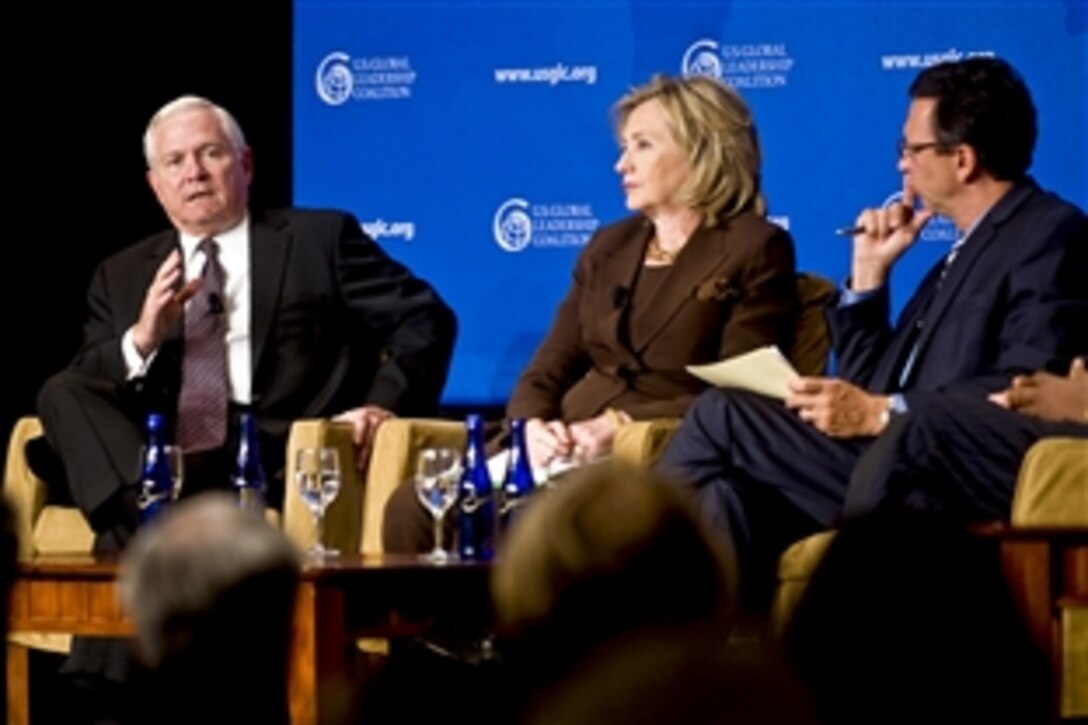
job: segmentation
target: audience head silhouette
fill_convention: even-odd
[[[843,525],[809,583],[786,635],[787,646],[818,699],[828,723],[1004,722],[1028,724],[1047,720],[1046,661],[1034,647],[1004,579],[998,542],[971,534],[962,526],[932,515],[899,513],[866,516]]]
[[[815,725],[819,722],[812,696],[774,647],[724,647],[714,633],[699,628],[683,630],[640,631],[599,648],[526,708],[524,722],[528,725],[597,725],[604,722],[631,725],[658,725],[662,723],[684,723],[688,725],[764,725],[772,722],[793,725]]]
[[[180,502],[138,534],[124,554],[121,581],[122,599],[135,621],[137,654],[150,673],[148,704],[158,721],[182,722],[209,716],[211,708],[226,721],[284,722],[286,718],[286,675],[294,597],[300,570],[299,554],[283,533],[252,512],[239,509],[233,496],[208,492]],[[225,716],[236,713],[238,721]]]
[[[529,664],[544,679],[563,671],[597,643],[643,628],[713,625],[724,643],[734,603],[733,569],[730,555],[705,531],[684,492],[653,474],[613,462],[588,466],[571,474],[553,489],[538,493],[515,523],[493,573],[493,592],[500,629],[509,639],[515,663]]]

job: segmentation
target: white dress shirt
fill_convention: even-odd
[[[251,316],[250,235],[248,214],[238,225],[213,237],[219,245],[219,261],[224,273],[224,303],[227,320],[225,335],[228,353],[228,374],[232,402],[243,404],[251,403],[251,383],[252,369],[250,335]],[[203,238],[180,233],[180,241],[184,258],[184,279],[189,280],[200,277],[207,256],[196,248]],[[133,327],[122,338],[122,352],[130,379],[144,375],[157,354],[157,349],[145,359],[138,351],[133,340]]]

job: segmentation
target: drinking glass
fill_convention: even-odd
[[[314,544],[306,552],[313,556],[335,555],[339,552],[324,545],[324,524],[326,508],[338,495],[341,482],[340,461],[337,449],[332,447],[303,447],[296,452],[295,471],[296,481],[299,492],[314,518],[316,535]]]
[[[182,488],[184,476],[183,452],[181,446],[171,445],[166,445],[161,447],[166,459],[171,481],[171,489],[169,493],[170,502],[175,501],[179,498]],[[149,447],[143,444],[140,449],[139,459],[141,480],[144,471],[148,470],[149,463],[148,459]],[[149,495],[145,490],[141,490],[141,496]],[[156,498],[160,499],[165,497],[160,494]],[[145,501],[148,505],[154,501]]]
[[[449,559],[450,555],[443,546],[444,522],[446,515],[456,500],[461,471],[460,451],[452,448],[426,448],[419,452],[414,480],[416,492],[421,503],[430,513],[434,521],[434,549],[423,556],[433,562],[443,562]]]

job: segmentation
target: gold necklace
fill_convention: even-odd
[[[651,239],[647,248],[646,255],[646,260],[666,264],[672,264],[683,248],[683,245],[675,250],[667,250],[661,247],[658,237],[655,234]]]

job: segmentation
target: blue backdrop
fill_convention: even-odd
[[[456,405],[501,404],[547,328],[569,282],[575,256],[596,228],[625,216],[609,109],[620,96],[655,73],[713,73],[733,84],[753,108],[764,150],[764,183],[772,218],[794,234],[801,267],[841,280],[847,269],[849,244],[832,231],[851,222],[862,207],[883,204],[902,187],[894,155],[907,105],[907,88],[921,67],[979,53],[1004,57],[1020,70],[1031,88],[1041,119],[1033,174],[1042,185],[1085,207],[1088,76],[1085,0],[882,2],[667,2],[526,0],[486,3],[452,0],[296,0],[294,70],[294,191],[297,205],[348,208],[389,253],[432,282],[457,312],[462,328],[444,401]],[[935,219],[896,269],[892,287],[897,310],[929,265],[946,252],[955,234],[949,222]]]

